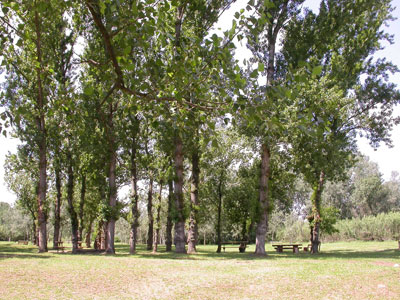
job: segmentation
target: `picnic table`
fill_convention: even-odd
[[[61,250],[63,253],[65,248],[63,245],[63,241],[58,241],[54,244],[56,244],[57,253],[58,252]]]
[[[221,243],[223,251],[224,249],[224,253],[226,248],[238,248],[240,252],[245,252],[246,246],[247,248],[248,241],[228,241],[226,242]]]
[[[301,249],[302,244],[273,244],[272,246],[274,247],[277,252],[283,252],[284,249],[292,249],[293,251],[293,253],[299,253],[299,249]]]

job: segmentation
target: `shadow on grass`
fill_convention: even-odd
[[[266,256],[255,255],[253,252],[240,253],[228,252],[216,253],[216,251],[200,249],[196,254],[177,254],[173,252],[166,252],[164,247],[161,247],[160,252],[155,253],[145,250],[145,246],[139,247],[137,253],[131,257],[134,257],[152,259],[178,259],[201,260],[213,259],[226,260],[232,259],[239,260],[277,260],[290,258],[292,259],[311,260],[348,259],[400,259],[400,251],[396,249],[390,249],[375,251],[334,250],[327,251],[316,254],[312,254],[308,252],[301,252],[297,254],[290,252],[277,253],[276,251],[268,251]],[[122,245],[116,247],[117,257],[127,257],[131,256],[128,252],[129,248]]]
[[[46,259],[51,257],[51,256],[44,254],[46,253],[40,254],[39,255],[38,250],[37,248],[32,246],[18,245],[14,243],[0,243],[0,260],[11,259],[11,258],[26,259]]]
[[[302,252],[295,254],[289,251],[281,253],[273,251],[267,251],[267,256],[260,256],[250,252],[242,253],[228,252],[216,253],[216,248],[208,246],[207,249],[200,247],[196,254],[178,254],[173,252],[166,252],[164,246],[159,246],[159,251],[156,253],[146,250],[146,245],[138,245],[136,254],[132,255],[129,254],[129,245],[118,244],[115,246],[116,254],[109,256],[114,257],[127,257],[149,259],[154,259],[169,260],[173,259],[184,260],[241,260],[245,261],[254,260],[276,260],[293,259],[306,260],[355,259],[400,259],[400,251],[396,249],[390,249],[375,251],[336,250],[324,251],[318,254],[313,254]],[[51,256],[44,254],[37,254],[37,248],[30,246],[21,246],[11,243],[0,243],[0,260],[12,258],[28,259],[45,258],[50,258],[58,255],[73,256],[77,255],[82,256],[93,256],[97,255],[102,256],[107,256],[104,252],[88,249],[80,250],[77,254],[73,254],[69,251],[57,253],[53,251]]]

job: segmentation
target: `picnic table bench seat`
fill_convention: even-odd
[[[272,246],[274,247],[277,252],[282,252],[286,249],[293,250],[293,253],[299,253],[299,249],[302,249],[302,244],[273,244]]]
[[[61,251],[64,252],[65,248],[63,245],[63,241],[59,241],[54,244],[56,244],[56,248],[57,252]]]

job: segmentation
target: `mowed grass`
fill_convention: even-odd
[[[165,252],[162,246],[158,254],[152,254],[140,246],[137,255],[129,256],[127,245],[117,245],[116,255],[90,254],[50,253],[38,254],[36,247],[0,242],[0,299],[200,299],[370,299],[400,299],[400,266],[400,252],[396,241],[386,242],[346,242],[327,244],[322,244],[322,253],[315,255],[303,252],[294,254],[287,250],[283,253],[275,253],[271,245],[267,245],[268,255],[264,257],[253,256],[254,246],[250,245],[244,254],[235,249],[230,248],[220,254],[215,253],[216,246],[198,246],[198,255],[180,255]]]

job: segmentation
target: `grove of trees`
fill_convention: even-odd
[[[279,212],[298,212],[309,220],[312,253],[318,252],[321,230],[329,230],[332,211],[329,207],[337,208],[342,218],[372,215],[400,208],[397,177],[384,185],[376,168],[362,158],[357,158],[356,137],[366,136],[375,148],[381,143],[390,144],[390,130],[400,121],[391,114],[400,97],[400,93],[388,77],[399,69],[386,59],[375,59],[373,55],[393,38],[384,31],[385,24],[393,19],[391,1],[322,0],[318,14],[304,7],[304,0],[145,0],[112,1],[108,0],[65,1],[47,0],[3,0],[0,5],[0,27],[1,71],[5,78],[1,91],[1,131],[21,140],[17,153],[9,154],[5,165],[8,187],[18,195],[18,205],[31,219],[32,237],[40,252],[48,251],[48,230],[51,225],[54,245],[62,239],[61,228],[68,224],[74,253],[78,252],[78,240],[114,254],[119,219],[128,224],[130,253],[134,254],[145,224],[147,250],[156,251],[161,240],[170,252],[174,243],[176,253],[195,253],[197,244],[213,231],[220,252],[222,240],[235,237],[256,242],[256,254],[264,255],[266,238],[279,220]],[[232,27],[224,32],[218,30],[218,21],[232,16]],[[235,54],[240,44],[248,48],[250,55],[238,58]],[[241,2],[243,8],[231,15],[226,14],[234,2]]]

